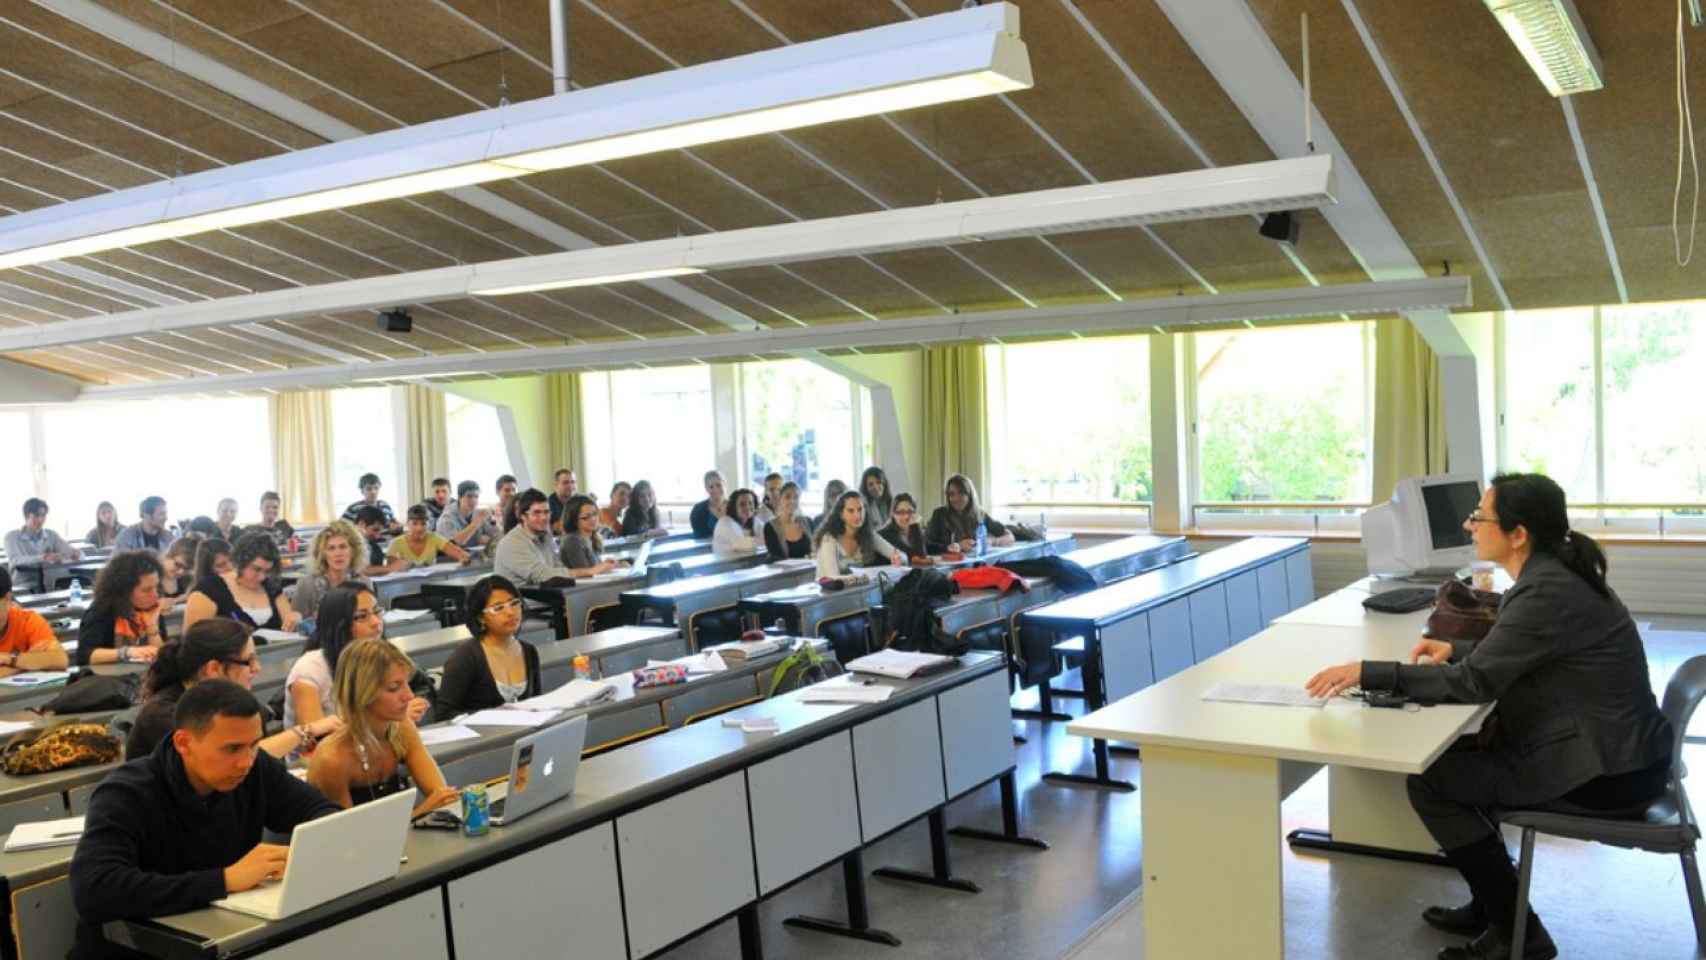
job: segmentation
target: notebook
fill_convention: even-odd
[[[905,679],[948,667],[956,662],[955,658],[943,655],[890,649],[883,650],[851,660],[846,665],[850,672],[871,674],[898,679]]]
[[[547,693],[508,705],[512,709],[531,710],[535,711],[573,709],[615,700],[618,692],[614,684],[577,678]]]
[[[799,700],[804,703],[866,704],[884,702],[892,696],[894,688],[886,685],[860,680],[845,675],[807,687],[800,691]]]
[[[1203,701],[1215,701],[1318,708],[1324,707],[1330,698],[1313,698],[1302,686],[1274,684],[1251,684],[1222,681],[1211,686],[1200,695]]]
[[[18,824],[11,832],[4,843],[4,852],[14,852],[77,844],[82,834],[84,826],[84,816]]]

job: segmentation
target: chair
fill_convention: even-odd
[[[1681,755],[1689,721],[1706,694],[1706,656],[1694,656],[1680,667],[1666,687],[1661,710],[1671,724],[1675,735],[1671,779],[1664,794],[1636,817],[1615,819],[1579,812],[1568,812],[1558,807],[1500,811],[1498,821],[1523,829],[1511,957],[1521,958],[1524,946],[1536,833],[1680,856],[1698,945],[1706,946],[1706,908],[1694,849],[1701,834],[1682,783],[1687,774]]]

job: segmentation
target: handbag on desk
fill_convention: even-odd
[[[1463,641],[1478,642],[1486,636],[1497,618],[1501,597],[1498,593],[1476,590],[1464,581],[1449,579],[1439,587],[1434,609],[1427,621],[1428,635],[1434,639],[1449,642]]]

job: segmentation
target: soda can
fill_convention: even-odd
[[[463,788],[461,792],[463,829],[464,834],[471,837],[485,835],[490,829],[490,812],[487,792],[484,784],[471,784]]]

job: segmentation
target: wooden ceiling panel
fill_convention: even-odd
[[[420,355],[420,351],[407,349],[378,335],[373,326],[373,319],[370,315],[364,318],[352,316],[345,318],[311,317],[294,319],[287,322],[268,322],[265,326],[296,337],[303,338],[340,351],[351,352],[368,359],[394,359]]]
[[[795,0],[748,0],[747,5],[758,15],[795,43],[807,42],[884,25],[902,19],[905,15],[889,4],[871,3],[800,3]],[[1024,20],[1027,37],[1029,19]]]
[[[605,165],[612,172],[671,206],[719,231],[788,222],[784,215],[676,150],[626,159]],[[683,225],[685,233],[702,232],[700,228],[688,222]],[[747,186],[757,189],[756,185],[742,177]]]
[[[696,148],[694,152],[703,159],[740,179],[801,219],[814,219],[869,212],[879,207],[826,169],[787,146],[779,137],[748,138]]]
[[[29,31],[55,41],[67,44],[104,62],[125,66],[147,59],[125,46],[86,29],[53,13],[42,6],[26,2],[6,3],[1,16],[16,27],[8,26],[3,29],[9,32]],[[6,68],[17,70],[11,61],[14,45],[9,37],[0,47],[8,52]]]
[[[658,291],[643,283],[625,283],[617,287],[623,296],[629,298],[705,333],[727,333],[732,329],[709,316]],[[729,299],[726,294],[718,298],[719,302]]]
[[[992,97],[897,113],[890,116],[924,145],[989,194],[997,195],[1081,184],[1086,181],[1015,114]]]
[[[45,95],[39,88],[22,80],[7,76],[0,76],[0,109],[5,109],[24,101]]]
[[[107,382],[108,375],[98,368],[86,363],[77,362],[58,351],[28,351],[9,354],[6,358],[50,372],[66,375],[88,383],[95,384]]]
[[[1324,283],[1365,282],[1371,278],[1319,209],[1308,209],[1294,212],[1299,226],[1299,240],[1294,252],[1315,276]],[[1478,271],[1478,265],[1473,259],[1465,259],[1463,255],[1470,251],[1465,240],[1462,247],[1451,246],[1454,256],[1442,257],[1437,254],[1426,261],[1412,248],[1412,252],[1426,266],[1431,262],[1435,270],[1442,259],[1452,259],[1455,273],[1466,274]],[[1253,233],[1258,227],[1256,219],[1250,218],[1244,221]],[[1227,220],[1227,229],[1240,230],[1246,227]]]
[[[741,312],[763,327],[795,327],[794,322],[772,305],[761,302],[748,293],[712,279],[712,276],[687,276],[676,278],[676,282],[706,296],[711,297]]]
[[[49,322],[67,319],[78,319],[106,312],[74,301],[69,302],[58,294],[44,291],[40,280],[20,270],[9,270],[0,276],[0,298],[23,311],[32,311]],[[7,310],[15,316],[22,316],[21,311]]]
[[[411,307],[417,330],[422,323],[430,325],[433,330],[465,346],[485,351],[517,348],[531,339],[540,340],[545,336],[537,328],[504,316],[484,305],[464,300],[455,300]]]
[[[1143,296],[1177,292],[1181,288],[1197,290],[1195,280],[1138,228],[1123,228],[1061,235],[1051,239],[1054,244],[1119,294]]]
[[[433,3],[412,3],[407,5],[406,15],[401,15],[395,4],[353,4],[340,0],[302,0],[302,4],[417,66],[429,69],[491,53],[497,48],[495,42],[467,24],[452,11]]]
[[[623,242],[627,239],[601,222],[579,212],[569,205],[555,199],[550,194],[540,195],[537,178],[528,178],[529,189],[514,181],[499,181],[484,185],[484,189],[541,217],[550,222],[558,224],[600,245]],[[456,219],[471,223],[489,222],[499,224],[506,230],[506,225],[473,208],[442,195],[434,195],[448,200],[452,204],[440,208],[452,214]],[[545,241],[538,241],[544,245],[540,252],[551,252],[556,247]]]
[[[598,317],[566,302],[560,291],[549,294],[513,296],[493,299],[493,303],[505,310],[524,318],[533,325],[555,331],[563,337],[587,340],[607,337],[615,331]]]
[[[8,271],[7,280],[17,286],[75,306],[66,306],[67,310],[79,308],[97,314],[116,312],[134,308],[138,304],[133,299],[102,292],[92,285],[44,271],[37,267]]]
[[[0,316],[10,321],[7,326],[37,325],[51,323],[66,319],[64,315],[42,309],[33,303],[28,293],[17,291],[8,284],[5,275],[0,275]]]
[[[977,197],[977,193],[907,140],[901,133],[879,118],[866,118],[802,129],[789,133],[790,137],[893,207],[921,206],[941,200],[949,202]]]
[[[672,337],[696,332],[669,316],[663,316],[601,288],[589,287],[556,291],[553,300],[589,315],[620,331],[645,337]]]
[[[593,325],[589,320],[575,316],[564,317],[545,310],[529,311],[517,308],[522,300],[533,298],[504,297],[484,299],[466,299],[454,301],[456,314],[490,329],[504,333],[531,344],[556,346],[574,342],[579,330]]]
[[[754,267],[731,270],[720,270],[715,274],[718,281],[801,322],[807,322],[842,319],[847,313],[846,309],[800,281],[773,267]]]
[[[602,229],[615,237],[643,240],[676,235],[685,226],[680,219],[634,189],[591,167],[579,167],[531,175],[521,181],[555,201],[579,211],[580,215],[603,224]],[[547,219],[557,220],[560,215],[547,212]]]
[[[1160,238],[1223,292],[1260,287],[1287,287],[1307,284],[1305,280],[1276,248],[1275,242],[1258,236],[1256,223],[1247,217],[1231,218],[1159,225],[1153,228]]]
[[[1010,295],[993,280],[947,248],[935,247],[872,255],[872,260],[941,303],[953,307],[966,307],[1012,299]]]
[[[397,273],[395,269],[366,257],[354,254],[329,242],[290,228],[281,222],[268,222],[232,229],[231,233],[254,240],[283,254],[300,258],[312,264],[324,265],[329,270],[348,278],[361,278]],[[259,251],[252,256],[260,257]]]
[[[885,275],[869,263],[856,258],[843,257],[789,264],[789,269],[805,280],[875,316],[904,316],[935,312],[936,307],[895,279]],[[842,307],[847,319],[864,319],[855,312]]]
[[[594,0],[594,4],[612,15],[635,32],[685,65],[690,65],[725,59],[775,47],[779,43],[731,4],[715,0]]]
[[[271,349],[262,347],[244,350],[217,345],[211,337],[164,333],[141,337],[126,338],[112,342],[129,348],[152,359],[186,366],[203,375],[223,375],[266,371],[273,368],[262,360],[270,360]]]
[[[256,48],[320,80],[334,89],[348,91],[367,105],[413,124],[467,112],[478,106],[420,76],[416,72],[313,17],[304,16],[248,32],[243,38]]]
[[[277,0],[171,0],[171,7],[224,32],[239,35],[304,16],[300,10]],[[104,6],[132,20],[155,23],[164,32],[166,16],[152,0],[97,0]]]
[[[328,283],[347,278],[329,269],[299,260],[245,239],[245,231],[223,231],[198,235],[182,241],[166,241],[140,248],[149,253],[160,247],[161,254],[195,269],[248,287],[259,292],[294,286]],[[271,232],[282,232],[283,228],[270,227]]]
[[[511,104],[552,95],[552,79],[548,71],[538,69],[512,52],[501,54],[495,49],[466,59],[448,62],[430,69],[432,75],[483,102],[496,106],[507,82],[507,93]]]
[[[1033,301],[1039,303],[1106,302],[1107,296],[1080,272],[1033,237],[958,244],[958,251]],[[972,308],[1008,308],[1022,305],[1004,294],[997,302],[963,305]]]

